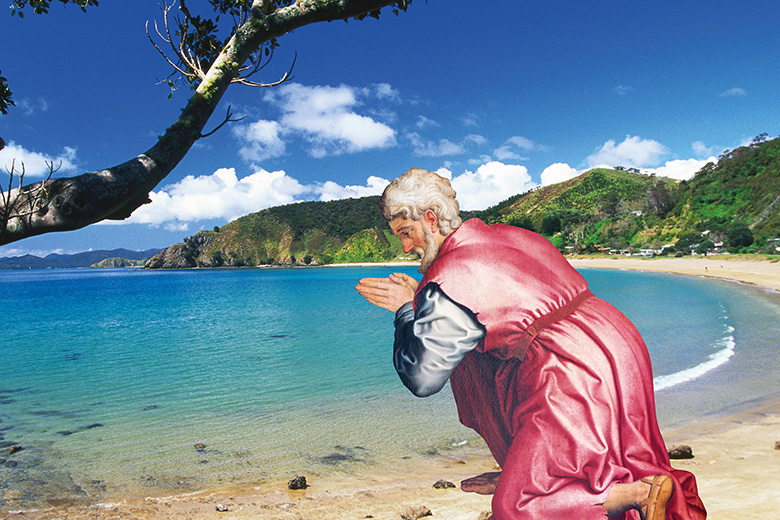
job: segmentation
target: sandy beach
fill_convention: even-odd
[[[572,257],[568,258],[571,264],[576,268],[603,268],[636,270],[671,273],[725,279],[764,287],[780,291],[780,258],[774,261],[763,259],[758,257],[752,258],[744,256],[717,255],[705,257],[687,257],[677,258],[665,257],[649,258],[612,256],[608,257]]]
[[[476,444],[452,454],[433,457],[424,468],[403,462],[388,468],[368,468],[364,471],[318,477],[307,474],[309,489],[290,492],[285,481],[238,489],[226,489],[185,496],[148,497],[89,507],[57,507],[45,510],[0,514],[3,519],[44,519],[67,518],[90,519],[265,519],[324,520],[373,518],[379,520],[399,519],[411,508],[428,508],[434,518],[449,520],[478,520],[490,507],[490,498],[459,491],[459,482],[465,478],[496,468],[484,444]],[[711,518],[717,520],[744,520],[775,517],[780,504],[780,399],[780,393],[774,400],[757,404],[749,410],[708,423],[664,433],[667,445],[686,444],[693,449],[694,459],[673,461],[674,466],[693,472],[697,479],[701,496]],[[577,258],[569,260],[576,267],[646,270],[727,279],[780,291],[780,262],[720,256],[705,258]],[[453,482],[456,488],[435,489],[432,484],[440,480]]]

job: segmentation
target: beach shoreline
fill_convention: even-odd
[[[326,475],[307,475],[309,488],[299,491],[288,490],[286,480],[178,495],[128,498],[113,503],[85,506],[54,504],[51,509],[1,513],[0,518],[37,520],[61,518],[85,519],[195,519],[221,517],[233,519],[308,519],[329,520],[358,518],[399,519],[407,508],[427,507],[438,518],[450,520],[477,520],[483,512],[490,510],[490,497],[464,493],[458,489],[462,479],[496,468],[484,443],[478,442],[425,460],[426,467],[416,466],[409,461],[333,472]],[[774,444],[780,440],[780,393],[759,402],[747,403],[734,412],[701,420],[663,433],[667,445],[686,444],[693,448],[694,459],[673,461],[675,467],[693,472],[710,518],[729,520],[773,517],[780,502],[780,451]],[[638,270],[717,278],[780,291],[780,263],[724,256],[646,259],[621,257],[612,258],[568,257],[575,268]],[[436,489],[432,485],[439,480],[451,481],[457,488]],[[405,262],[381,264],[389,267],[415,265]]]
[[[668,273],[728,280],[780,291],[780,257],[776,260],[770,260],[762,257],[750,258],[744,256],[720,255],[684,257],[679,258],[669,257],[657,257],[653,258],[612,256],[593,257],[587,256],[566,256],[569,263],[576,268],[619,269]]]

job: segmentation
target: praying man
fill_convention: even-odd
[[[506,225],[487,225],[477,218],[462,223],[455,194],[448,180],[432,172],[414,168],[388,185],[378,204],[394,233],[401,239],[404,251],[420,255],[422,282],[402,273],[360,280],[356,288],[368,302],[395,312],[394,364],[402,383],[420,398],[440,391],[449,379],[461,422],[476,431],[484,440],[502,471],[479,475],[461,482],[463,491],[492,495],[492,515],[494,520],[569,520],[614,518],[628,520],[704,520],[706,516],[692,473],[672,468],[656,419],[651,366],[648,351],[636,327],[613,306],[593,295],[584,279],[549,241],[536,233]]]

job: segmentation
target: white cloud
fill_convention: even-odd
[[[313,190],[319,194],[319,200],[326,201],[337,200],[347,198],[357,198],[374,195],[379,195],[390,182],[386,179],[374,176],[371,176],[367,179],[366,186],[350,185],[342,186],[332,181],[328,181]]]
[[[462,138],[460,142],[454,142],[445,138],[440,139],[437,141],[427,140],[417,132],[408,132],[405,136],[413,148],[414,155],[426,157],[439,157],[462,154],[466,152],[469,146],[478,146],[486,144],[487,140],[484,136],[477,134],[469,134]]]
[[[463,144],[455,143],[447,139],[441,139],[437,142],[431,141],[427,141],[419,134],[414,132],[406,133],[406,137],[414,148],[413,153],[418,156],[431,157],[437,157],[449,155],[456,155],[464,153],[467,150]]]
[[[421,129],[425,127],[432,126],[436,127],[441,126],[437,122],[426,117],[420,114],[416,123],[415,124],[416,127]]]
[[[270,158],[281,156],[285,154],[286,148],[284,141],[280,137],[281,128],[278,122],[272,121],[260,120],[248,125],[237,126],[233,130],[234,134],[240,138],[246,143],[239,151],[240,156],[247,161],[254,161],[258,162]]]
[[[283,171],[268,172],[262,169],[241,179],[237,178],[235,170],[231,168],[221,168],[212,174],[195,177],[190,175],[176,183],[150,193],[151,203],[141,206],[124,223],[143,223],[157,225],[180,226],[184,223],[207,219],[217,219],[232,220],[241,216],[269,207],[291,203],[300,199],[296,198],[310,190]]]
[[[454,177],[448,170],[440,170],[436,172],[442,175],[450,174],[452,184],[457,193],[457,197],[461,208],[465,210],[475,210],[484,209],[500,202],[516,194],[525,192],[537,186],[532,180],[526,168],[519,165],[510,165],[495,161],[481,165],[475,172],[467,171]]]
[[[710,156],[716,153],[719,147],[715,146],[708,147],[701,141],[693,142],[691,146],[693,151],[697,156],[701,157]]]
[[[487,143],[487,138],[479,134],[470,134],[465,136],[463,140],[464,144],[468,144],[483,145]]]
[[[670,152],[659,142],[652,140],[646,140],[636,136],[627,136],[623,142],[616,144],[614,140],[609,140],[596,152],[588,157],[586,161],[589,167],[597,167],[604,166],[609,167],[620,166],[641,168],[657,164],[662,156]]]
[[[494,152],[495,157],[501,161],[510,160],[526,160],[527,158],[518,152],[527,152],[538,148],[542,148],[529,139],[522,136],[513,136],[508,139],[498,148]]]
[[[625,95],[632,90],[632,87],[624,85],[618,85],[613,88],[613,91],[617,94],[621,96]]]
[[[308,86],[292,83],[272,90],[265,96],[265,100],[275,104],[282,114],[276,129],[276,137],[300,136],[310,144],[309,154],[315,157],[359,152],[364,150],[389,147],[395,145],[395,131],[387,125],[354,111],[361,103],[358,96],[370,94],[370,89],[361,90],[344,85],[338,87],[322,86]],[[374,93],[380,97],[387,97],[395,93],[388,85],[375,89]]]
[[[581,172],[565,163],[555,163],[545,168],[541,175],[541,181],[543,186],[546,186],[566,181],[580,175]]]
[[[393,88],[390,84],[386,83],[381,83],[373,85],[374,92],[378,98],[383,99],[383,98],[396,100],[400,100],[400,94],[398,90]]]
[[[643,171],[643,173],[649,173],[653,172],[659,176],[667,177],[679,180],[687,180],[693,178],[698,171],[709,162],[718,163],[717,157],[712,156],[707,159],[701,160],[696,159],[674,160],[666,162],[664,166],[657,168],[653,168]]]
[[[324,201],[367,196],[381,194],[390,181],[376,176],[368,177],[365,185],[341,185],[332,181],[309,185],[303,184],[281,171],[269,172],[261,169],[239,180],[233,168],[222,168],[210,175],[188,176],[176,183],[150,193],[151,203],[138,208],[129,219],[119,222],[111,221],[106,224],[147,224],[164,227],[169,230],[186,230],[191,223],[209,219],[229,221],[266,208],[306,200],[318,199]]]
[[[479,126],[479,116],[475,114],[471,113],[462,117],[462,122],[464,126],[469,127],[475,127]]]
[[[67,250],[62,248],[46,249],[32,249],[6,246],[2,246],[0,249],[0,257],[14,257],[28,255],[36,256],[40,258],[43,258],[51,254],[58,254],[62,255],[79,253],[84,251],[83,249],[75,250]]]
[[[725,90],[718,95],[720,97],[742,97],[747,96],[746,90],[740,87],[736,87]]]
[[[28,150],[12,141],[10,141],[0,152],[0,167],[10,172],[12,166],[17,175],[24,169],[24,173],[27,178],[32,177],[43,177],[49,174],[49,169],[47,163],[53,164],[53,168],[59,168],[57,172],[70,172],[76,170],[76,149],[69,147],[64,147],[63,151],[57,156],[53,156]]]
[[[45,98],[39,97],[37,101],[33,101],[28,98],[22,98],[14,104],[16,108],[20,109],[25,116],[30,116],[39,112],[48,112],[49,108],[49,103]]]

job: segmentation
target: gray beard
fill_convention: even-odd
[[[421,262],[418,271],[419,273],[424,274],[437,257],[440,249],[438,248],[431,232],[425,227],[423,227],[425,246],[424,248],[415,248],[415,253],[420,256]]]

